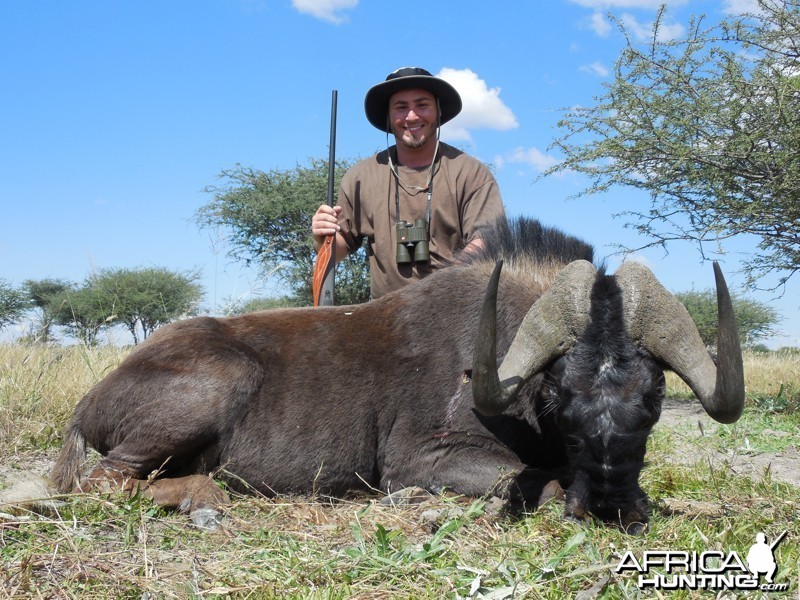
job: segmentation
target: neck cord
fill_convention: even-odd
[[[432,191],[432,187],[439,147],[439,135],[440,127],[437,127],[436,138],[436,144],[432,161],[430,167],[427,183],[425,187],[413,186],[408,184],[402,180],[392,159],[391,152],[388,142],[388,130],[387,133],[387,153],[390,170],[394,175],[395,181],[396,222],[400,222],[399,189],[400,182],[404,188],[420,191],[427,190],[426,220],[425,220],[427,228],[430,222],[430,218]]]
[[[438,155],[441,125],[441,108],[438,97],[436,98],[437,110],[437,116],[436,143],[433,157],[431,162],[429,174],[427,183],[425,187],[413,186],[408,184],[401,179],[392,159],[389,143],[389,131],[391,130],[390,117],[387,112],[387,126],[386,130],[387,142],[387,152],[389,167],[395,178],[395,195],[396,223],[400,223],[399,186],[401,182],[404,188],[420,191],[427,190],[426,219],[425,218],[426,229],[429,229],[431,208],[432,188],[433,179],[435,172],[436,160]]]
[[[432,188],[433,178],[435,173],[436,159],[438,155],[439,141],[437,134],[436,143],[436,147],[431,165],[427,182],[424,187],[416,186],[412,186],[403,181],[400,177],[391,157],[391,151],[388,152],[388,159],[391,172],[394,174],[395,182],[395,196],[396,222],[400,222],[399,188],[401,181],[405,189],[422,190],[426,190],[427,201],[426,208],[426,227],[430,222],[432,192]]]

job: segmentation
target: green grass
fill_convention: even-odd
[[[11,596],[134,597],[248,597],[345,598],[356,597],[419,598],[468,597],[471,591],[517,590],[523,598],[566,598],[600,583],[603,598],[641,598],[635,576],[618,577],[613,571],[624,552],[660,549],[702,550],[720,548],[745,553],[759,531],[777,532],[789,528],[791,541],[778,547],[779,581],[794,580],[800,558],[796,541],[800,531],[794,524],[799,500],[796,489],[775,482],[743,480],[724,473],[660,465],[646,470],[643,481],[656,506],[648,534],[638,537],[626,536],[615,529],[595,524],[579,524],[562,521],[560,505],[554,504],[522,518],[504,519],[485,515],[481,501],[437,500],[433,504],[454,512],[433,530],[421,524],[420,514],[430,506],[389,508],[373,503],[332,503],[304,498],[240,499],[229,508],[222,531],[208,532],[193,528],[185,517],[153,508],[148,502],[119,498],[73,497],[51,517],[32,515],[28,522],[0,522],[0,555],[4,569],[3,589]]]
[[[598,523],[576,523],[563,520],[563,503],[553,502],[532,513],[512,518],[492,515],[480,499],[439,497],[418,505],[391,507],[381,505],[377,496],[350,501],[308,497],[238,497],[226,510],[218,531],[198,530],[186,516],[163,510],[138,497],[70,495],[49,511],[0,514],[0,597],[115,598],[499,598],[504,597],[562,599],[592,589],[589,598],[714,597],[700,592],[657,593],[639,590],[636,577],[613,572],[625,551],[717,549],[745,554],[761,530],[771,538],[785,529],[790,532],[775,554],[780,568],[776,580],[791,582],[789,597],[796,597],[800,557],[800,489],[774,479],[768,470],[748,478],[736,471],[736,458],[746,452],[780,452],[798,444],[798,413],[789,406],[765,408],[757,398],[779,396],[772,377],[764,377],[770,388],[747,390],[750,400],[744,416],[737,424],[709,428],[700,436],[693,423],[671,427],[658,426],[649,440],[648,462],[640,481],[652,500],[652,518],[647,533],[634,537]],[[7,475],[27,470],[43,473],[60,446],[59,433],[80,395],[120,361],[126,351],[110,349],[0,347],[0,461]],[[674,460],[679,447],[695,461]]]
[[[733,451],[739,454],[750,455],[781,452],[795,449],[800,441],[800,413],[783,414],[766,412],[756,407],[747,407],[741,418],[736,423],[729,425],[719,425],[707,418],[703,420],[706,425],[701,432],[696,422],[692,421],[672,426],[675,433],[684,435],[680,436],[680,441],[684,444],[692,431],[703,439],[698,442],[698,448],[711,449],[719,451]],[[680,443],[677,437],[674,443]]]

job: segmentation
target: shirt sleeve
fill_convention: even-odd
[[[505,215],[502,200],[497,182],[487,167],[480,162],[477,166],[477,172],[473,180],[477,183],[473,188],[465,191],[461,208],[462,213],[461,218],[464,243],[467,244],[477,238],[481,238],[481,229],[492,224],[499,218]]]
[[[364,237],[359,233],[359,228],[355,217],[356,213],[356,208],[360,201],[358,197],[359,185],[352,168],[343,176],[338,195],[338,203],[342,208],[339,218],[340,234],[347,246],[349,254],[355,251],[362,245]]]

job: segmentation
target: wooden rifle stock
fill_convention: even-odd
[[[335,234],[326,237],[317,254],[312,284],[312,290],[314,306],[334,306],[335,262]],[[327,205],[331,207],[335,205],[334,189],[335,179],[335,155],[336,119],[338,92],[333,89],[332,97],[328,173]]]

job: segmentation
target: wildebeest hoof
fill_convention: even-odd
[[[626,526],[622,526],[621,528],[626,534],[633,535],[643,535],[648,527],[648,523],[644,522],[637,522],[639,521],[630,523]]]
[[[642,535],[648,529],[648,520],[646,515],[637,510],[632,510],[631,512],[622,515],[619,524],[620,529],[627,534],[632,535]]]
[[[201,475],[195,475],[184,478],[180,478],[172,481],[183,483],[184,487],[181,491],[183,497],[178,506],[179,511],[190,514],[202,509],[212,509],[230,503],[230,499],[227,493],[218,487],[214,481],[209,477]],[[165,482],[170,480],[161,480]]]
[[[221,527],[221,521],[220,523],[221,514],[219,511],[211,508],[200,508],[190,512],[190,517],[192,521],[198,528],[215,531]]]
[[[388,495],[380,500],[380,505],[391,506],[405,506],[419,504],[431,499],[433,494],[419,487],[408,487],[399,490]]]
[[[567,497],[565,509],[565,518],[570,521],[582,523],[588,522],[591,518],[589,513],[586,509],[583,502],[573,495],[572,497]]]
[[[508,510],[509,504],[508,500],[495,496],[491,496],[486,501],[484,508],[484,514],[491,517],[498,517],[504,514]]]
[[[541,506],[547,502],[554,499],[560,501],[565,499],[565,493],[558,480],[550,480],[544,487],[539,497],[537,505]]]

